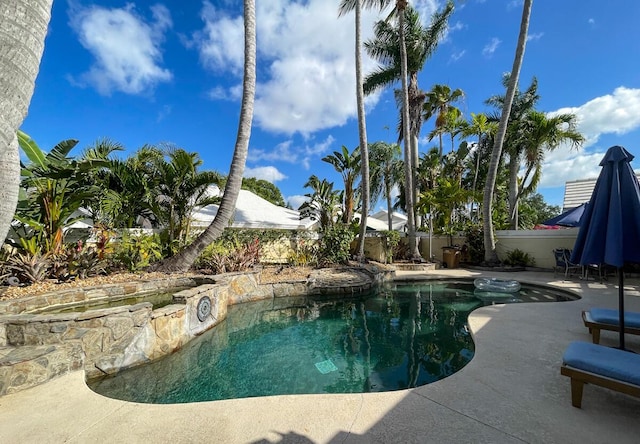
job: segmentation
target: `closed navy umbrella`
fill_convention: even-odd
[[[572,227],[576,227],[580,226],[580,222],[586,207],[588,206],[588,203],[584,203],[565,212],[542,223],[543,225],[552,226],[558,225],[559,226]]]
[[[580,222],[580,228],[570,261],[583,265],[596,264],[606,264],[618,268],[619,284],[620,348],[624,350],[624,280],[622,269],[625,262],[640,263],[640,186],[630,164],[634,156],[621,146],[613,146],[608,150],[600,164],[602,169],[595,186],[592,196]]]

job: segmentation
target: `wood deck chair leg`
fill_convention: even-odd
[[[572,405],[577,408],[581,408],[581,403],[583,395],[583,390],[585,383],[575,378],[571,378],[571,391]]]
[[[592,342],[595,344],[599,344],[600,340],[600,332],[601,332],[599,328],[598,329],[594,328],[591,328],[592,338]]]

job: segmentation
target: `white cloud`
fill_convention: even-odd
[[[301,195],[295,195],[285,198],[285,200],[291,207],[292,208],[297,210],[302,204],[308,200],[307,196]]]
[[[97,89],[100,94],[108,95],[115,91],[120,91],[129,94],[138,94],[150,91],[159,83],[169,81],[173,78],[170,71],[161,67],[162,57],[160,45],[164,39],[164,32],[173,26],[169,11],[165,6],[159,4],[150,7],[153,19],[147,23],[135,10],[133,4],[128,4],[122,8],[109,9],[97,6],[85,7],[72,7],[70,11],[71,16],[70,23],[79,38],[80,42],[95,58],[95,62],[88,71],[75,78],[71,79],[73,83],[83,86],[89,85]]]
[[[251,177],[264,180],[273,183],[280,181],[287,178],[284,174],[279,171],[276,167],[270,166],[266,166],[262,167],[250,168],[245,168],[244,177],[250,178]]]
[[[560,109],[548,114],[553,115],[561,113],[572,113],[576,115],[578,124],[578,130],[586,137],[586,142],[580,151],[570,150],[568,146],[562,146],[546,155],[540,187],[552,187],[564,185],[565,181],[588,178],[597,177],[601,169],[599,164],[603,157],[605,149],[597,146],[598,142],[603,135],[622,135],[640,129],[640,89],[618,87],[610,94],[593,99],[578,107],[569,107]]]
[[[293,146],[293,141],[289,140],[278,144],[274,149],[269,151],[260,149],[250,149],[248,156],[248,160],[252,162],[265,161],[282,161],[294,164],[300,164],[305,170],[309,170],[312,160],[321,156],[328,151],[335,140],[330,134],[325,140],[312,144],[307,144],[300,146]]]
[[[345,124],[356,116],[354,58],[354,14],[337,19],[337,3],[323,0],[311,0],[299,3],[288,0],[257,1],[258,49],[259,74],[254,110],[255,124],[264,129],[276,133],[308,135],[316,131]],[[211,70],[231,72],[237,76],[241,74],[243,59],[243,23],[239,16],[231,17],[205,1],[202,15],[205,25],[203,31],[194,35],[194,41],[200,52],[202,63]],[[363,12],[363,41],[372,36],[373,23],[378,17],[375,12]],[[371,72],[376,64],[363,54],[364,72]],[[375,94],[367,98],[368,107],[377,104],[379,95]],[[428,8],[432,1],[418,2],[422,8]],[[228,97],[217,88],[214,97]]]
[[[491,39],[491,41],[487,44],[486,44],[482,51],[482,54],[486,57],[491,57],[493,54],[497,49],[501,43],[501,40],[495,37]]]
[[[544,32],[538,32],[540,33],[528,34],[527,37],[527,41],[535,41],[540,39],[544,36]]]
[[[466,50],[462,50],[458,52],[456,52],[451,54],[449,61],[449,63],[454,63],[461,59],[465,54],[466,52]]]

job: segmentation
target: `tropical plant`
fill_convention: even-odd
[[[323,266],[334,264],[344,264],[348,262],[350,255],[350,245],[354,238],[353,230],[348,225],[341,223],[337,223],[332,225],[326,230],[322,234],[319,245],[318,256],[319,264]]]
[[[340,192],[333,189],[333,183],[329,182],[324,178],[321,182],[316,175],[312,175],[304,186],[305,188],[310,187],[314,192],[305,194],[308,199],[299,208],[301,219],[308,218],[312,220],[318,220],[320,223],[320,231],[324,231],[331,227],[337,217],[340,207],[342,196]]]
[[[405,187],[408,191],[405,196],[408,225],[409,244],[415,259],[420,258],[415,232],[416,220],[414,212],[417,192],[415,175],[418,161],[417,140],[422,120],[420,113],[425,94],[417,87],[417,74],[422,68],[426,60],[433,52],[446,27],[448,19],[453,10],[453,2],[449,2],[443,11],[433,15],[431,25],[426,29],[422,28],[419,16],[415,10],[409,7],[407,0],[397,0],[393,15],[397,20],[397,27],[393,27],[386,21],[377,22],[374,29],[376,39],[365,43],[365,47],[370,56],[380,61],[383,65],[365,79],[364,89],[365,93],[401,81],[401,89],[399,100],[401,113],[400,124],[400,139],[404,140],[405,176]],[[389,6],[391,0],[379,2],[382,7]]]
[[[473,175],[472,190],[474,194],[477,188],[478,176],[480,168],[480,152],[483,146],[495,133],[497,129],[497,122],[492,122],[488,120],[487,115],[482,113],[478,114],[471,113],[471,121],[462,127],[461,133],[463,137],[467,137],[476,136],[478,140],[476,143],[474,152],[475,164],[473,170]],[[473,208],[471,208],[471,213],[473,213]]]
[[[115,159],[110,160],[107,168],[100,171],[95,181],[101,185],[102,192],[99,199],[88,207],[91,212],[96,223],[115,228],[158,227],[160,223],[158,218],[160,211],[155,192],[158,181],[155,163],[161,161],[163,157],[162,151],[152,146],[145,145],[125,160]]]
[[[517,145],[521,149],[512,151],[510,155],[510,163],[509,200],[511,229],[518,229],[518,211],[520,199],[535,191],[542,175],[542,166],[546,151],[553,151],[561,144],[566,143],[570,144],[572,148],[577,149],[585,139],[576,129],[576,114],[563,113],[548,117],[543,113],[531,110],[527,113],[519,124],[521,139]],[[524,166],[524,175],[519,177],[518,172]]]
[[[382,196],[386,201],[388,224],[389,231],[393,229],[393,206],[392,201],[394,188],[402,182],[402,173],[404,165],[401,159],[401,147],[397,144],[391,144],[380,141],[370,145],[370,158],[371,162],[370,179],[372,201],[376,201]]]
[[[460,110],[451,105],[461,100],[464,96],[463,90],[459,89],[452,90],[449,86],[441,84],[435,84],[430,91],[426,93],[426,101],[424,104],[424,120],[429,120],[432,116],[436,116],[434,132],[430,136],[430,141],[433,136],[438,135],[439,139],[439,154],[442,158],[443,152],[443,145],[442,136],[447,125],[451,120],[455,120],[461,116]]]
[[[18,278],[20,282],[34,283],[41,282],[46,278],[50,264],[49,255],[38,252],[32,253],[24,250],[23,252],[18,252],[9,257],[7,267],[13,272],[12,274]]]
[[[508,252],[507,256],[503,262],[507,265],[516,266],[535,266],[535,258],[519,249],[515,249]]]
[[[172,254],[187,243],[192,214],[197,207],[202,207],[219,201],[218,197],[208,194],[208,190],[211,185],[220,183],[220,176],[217,172],[209,171],[197,171],[203,162],[196,152],[188,152],[183,149],[170,146],[164,149],[162,156],[153,157],[154,174],[156,181],[153,191],[154,201],[158,209],[157,215],[160,222],[167,230],[169,245],[175,245]]]
[[[244,0],[244,60],[243,91],[238,130],[233,156],[223,196],[216,216],[210,225],[189,245],[178,254],[168,259],[158,267],[161,271],[174,272],[185,271],[189,269],[206,246],[212,243],[223,231],[232,217],[240,190],[248,152],[248,148],[252,125],[256,78],[256,25],[255,0]]]
[[[360,175],[360,171],[361,157],[359,147],[357,147],[350,153],[347,147],[343,145],[340,151],[335,151],[330,155],[324,157],[321,160],[332,165],[336,171],[340,174],[343,180],[344,187],[341,218],[343,223],[348,224],[353,220],[354,209],[356,198],[356,191],[355,182]]]
[[[489,169],[484,189],[483,204],[483,220],[485,255],[485,261],[489,263],[497,263],[498,259],[495,247],[495,239],[493,231],[492,210],[492,199],[496,182],[497,172],[507,129],[507,125],[512,104],[519,78],[520,71],[523,61],[530,18],[532,5],[532,0],[524,0],[522,17],[517,46],[511,73],[500,120],[491,156]]]
[[[123,230],[122,234],[120,239],[116,241],[111,259],[113,268],[124,268],[129,271],[134,272],[144,269],[162,258],[162,246],[158,234],[132,233],[128,230]]]
[[[30,102],[35,86],[35,82],[44,48],[44,43],[51,14],[52,0],[41,0],[37,2],[27,2],[23,0],[3,0],[0,4],[0,64],[0,101],[2,108],[0,115],[0,245],[3,244],[12,222],[18,201],[20,177],[20,162],[17,132],[26,117]]]
[[[364,250],[364,244],[367,225],[367,220],[370,203],[370,192],[369,149],[367,139],[363,84],[361,46],[361,13],[364,2],[364,7],[368,8],[380,6],[379,2],[363,0],[342,0],[339,9],[339,15],[342,15],[351,10],[355,10],[355,64],[356,86],[356,95],[358,122],[359,144],[361,156],[360,168],[361,184],[361,200],[362,198],[360,229],[358,244],[357,248],[359,261],[365,261]]]
[[[19,223],[18,230],[23,232],[27,238],[36,237],[43,243],[41,246],[44,253],[58,253],[62,247],[65,228],[86,216],[79,213],[79,209],[85,204],[93,200],[100,192],[99,187],[84,180],[84,175],[107,164],[103,159],[83,158],[77,160],[67,156],[79,141],[71,139],[60,142],[48,153],[44,153],[30,136],[18,130],[19,145],[30,161],[22,170],[21,196],[15,217]]]

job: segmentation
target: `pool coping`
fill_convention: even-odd
[[[0,442],[148,442],[163,441],[191,442],[200,440],[225,443],[270,442],[356,443],[365,442],[571,442],[635,442],[640,429],[638,418],[640,400],[593,386],[586,387],[582,410],[571,407],[569,379],[560,375],[561,356],[568,343],[575,340],[589,341],[589,335],[580,318],[580,310],[593,306],[616,308],[617,288],[609,283],[555,280],[552,273],[523,273],[517,275],[521,281],[544,283],[574,291],[583,299],[564,303],[498,305],[479,308],[470,315],[469,322],[476,346],[475,358],[459,372],[438,382],[414,389],[368,394],[279,396],[175,405],[147,405],[108,399],[94,393],[85,386],[82,372],[74,372],[38,387],[0,398]],[[640,311],[640,296],[637,279],[627,281],[627,310]],[[435,273],[422,273],[422,277],[458,277],[479,275],[469,270],[439,270]],[[628,336],[628,346],[640,351],[640,337]],[[602,337],[604,345],[615,345],[616,334]],[[483,272],[485,276],[501,277],[505,274]]]

